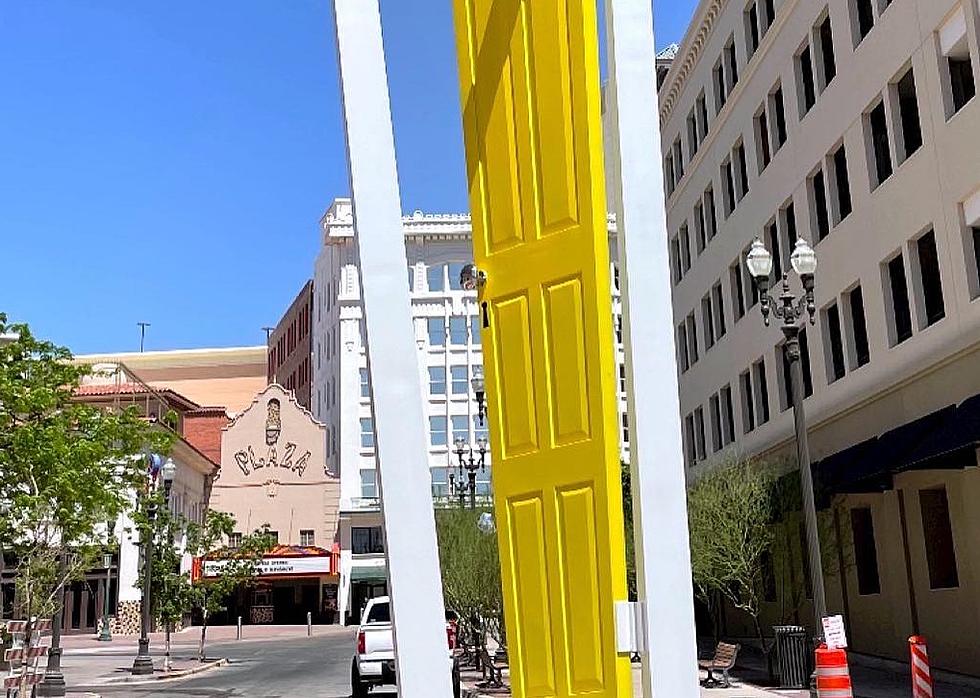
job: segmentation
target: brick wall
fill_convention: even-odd
[[[221,446],[222,430],[230,421],[224,408],[202,408],[185,413],[183,419],[184,439],[207,456],[214,462],[220,464],[221,460]]]

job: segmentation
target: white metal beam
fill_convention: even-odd
[[[423,412],[408,287],[405,278],[406,259],[389,98],[378,0],[334,0],[335,18],[354,215],[374,412],[374,424],[387,557],[399,697],[408,698],[449,698],[451,692],[450,670]]]
[[[647,698],[695,698],[699,696],[696,641],[684,467],[669,269],[652,12],[651,0],[605,0],[609,70],[606,104],[609,111],[610,167],[610,199],[617,202],[618,246],[622,294],[628,405],[631,419],[630,444],[638,597],[646,613],[639,645],[642,650],[643,695]]]

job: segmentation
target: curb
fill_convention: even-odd
[[[138,685],[153,684],[159,682],[179,679],[228,665],[229,661],[226,657],[205,662],[187,669],[165,673],[161,672],[150,677],[140,677],[138,678],[129,676],[109,679],[100,685],[111,686],[123,684],[128,685]]]

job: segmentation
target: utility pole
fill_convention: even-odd
[[[146,322],[138,322],[137,324],[140,329],[140,346],[139,350],[142,354],[144,351],[144,342],[145,338],[146,328],[150,326],[150,323]]]
[[[271,339],[271,335],[275,328],[273,327],[265,326],[261,328],[266,332],[266,343],[268,348]]]

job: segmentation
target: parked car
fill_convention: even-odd
[[[380,596],[368,601],[362,613],[358,630],[356,650],[352,663],[351,674],[352,694],[354,698],[365,698],[372,687],[396,684],[395,660],[389,596]],[[456,639],[456,621],[447,613],[446,631],[448,648],[447,657],[451,671],[454,698],[460,698],[461,691],[458,660],[455,655]]]

